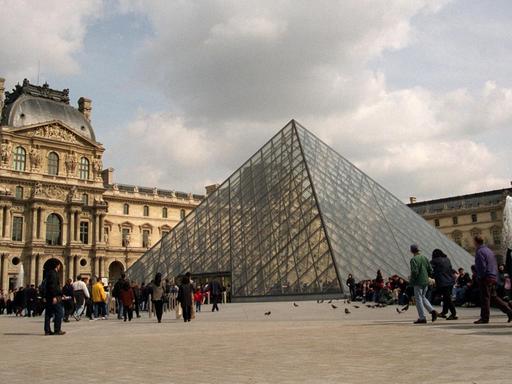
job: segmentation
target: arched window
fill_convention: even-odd
[[[48,216],[46,226],[46,245],[61,245],[62,241],[62,221],[60,217],[56,214],[53,213]]]
[[[19,171],[25,171],[26,165],[26,152],[24,148],[20,146],[19,146],[15,149],[13,161],[13,166],[14,170]]]
[[[123,206],[123,213],[124,215],[128,215],[129,213],[129,204],[125,203]]]
[[[149,206],[145,205],[143,208],[143,216],[149,216]]]
[[[58,175],[59,167],[59,156],[54,152],[50,152],[48,156],[48,174],[53,175]]]
[[[168,216],[168,212],[167,208],[164,207],[162,210],[162,216],[163,218],[167,218]]]
[[[185,209],[181,209],[180,212],[180,219],[184,219],[186,215]]]
[[[88,180],[89,178],[89,161],[86,157],[82,157],[80,160],[79,172],[79,176],[81,180]]]

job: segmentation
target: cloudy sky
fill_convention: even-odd
[[[73,101],[84,95],[93,99],[93,122],[97,138],[106,146],[104,165],[115,167],[115,181],[202,193],[204,185],[223,180],[293,117],[406,202],[408,195],[424,199],[508,187],[512,178],[512,79],[510,69],[512,50],[512,4],[507,0],[487,2],[467,0],[305,1],[192,1],[0,0],[0,76],[6,77],[9,88],[26,77],[34,83],[38,80],[58,89],[69,88]]]

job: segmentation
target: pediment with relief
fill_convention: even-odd
[[[68,143],[82,145],[91,145],[97,147],[102,146],[80,135],[63,123],[59,121],[53,121],[45,124],[20,128],[12,130],[12,132],[23,136],[47,139]]]

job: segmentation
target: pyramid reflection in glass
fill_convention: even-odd
[[[397,274],[406,278],[409,274],[409,245],[416,242],[427,257],[436,248],[442,249],[451,259],[454,268],[461,266],[468,270],[472,259],[468,253],[435,229],[399,200],[299,124],[292,120],[178,224],[162,240],[149,250],[126,271],[130,279],[148,283],[158,271],[165,277],[175,277],[188,271],[194,274],[222,274],[231,276],[231,297],[245,297],[318,294],[342,292],[347,275],[351,272],[356,279],[373,278],[378,268],[387,276]]]

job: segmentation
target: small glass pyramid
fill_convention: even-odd
[[[378,268],[387,276],[397,274],[407,279],[409,274],[409,245],[416,243],[428,258],[434,248],[441,248],[450,258],[455,269],[460,266],[468,269],[473,259],[468,253],[435,229],[399,200],[299,124],[292,120],[225,181],[158,243],[134,263],[127,271],[128,278],[141,282],[149,282],[158,271],[165,277],[175,277],[185,273],[230,276],[232,297],[249,297],[340,293],[344,291],[344,282],[350,272],[358,280],[374,277]]]

